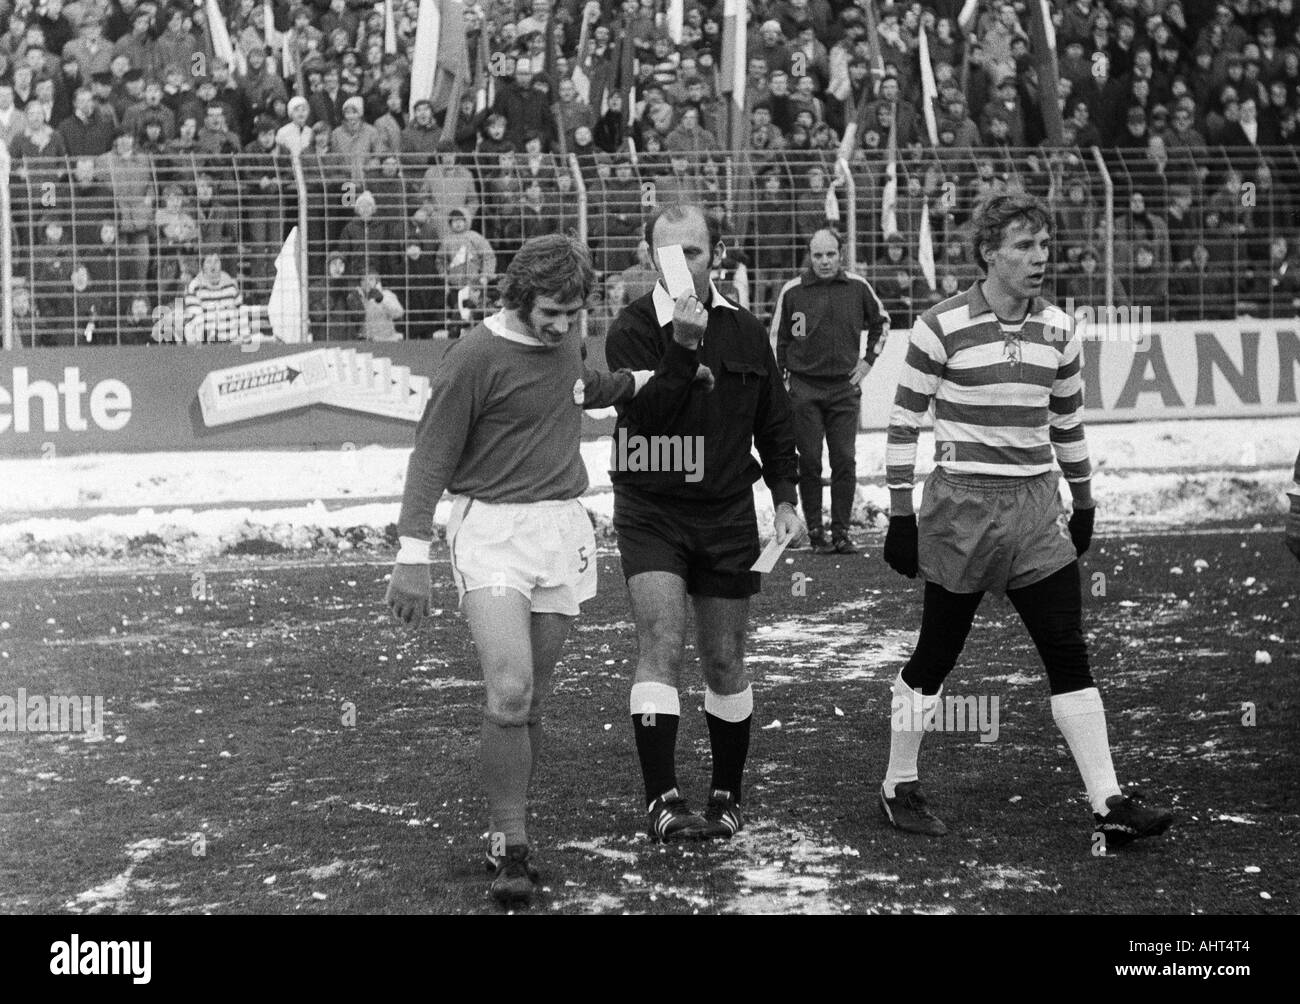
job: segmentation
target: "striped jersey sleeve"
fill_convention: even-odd
[[[1083,360],[1080,337],[1069,318],[1069,336],[1064,346],[1049,397],[1050,427],[1050,441],[1066,482],[1081,482],[1089,480],[1093,474],[1082,419],[1082,366]]]
[[[945,345],[933,325],[933,319],[927,314],[916,321],[909,336],[909,342],[892,409],[887,434],[886,465],[887,486],[890,490],[913,488],[919,431],[942,381],[947,357]]]

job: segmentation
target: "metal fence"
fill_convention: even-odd
[[[589,304],[588,329],[599,333],[624,304],[650,290],[655,276],[641,243],[643,223],[659,204],[698,202],[717,220],[729,251],[714,273],[718,285],[765,320],[777,289],[803,266],[810,233],[828,223],[844,233],[846,262],[871,281],[899,327],[979,275],[968,247],[970,213],[982,196],[1014,188],[1045,197],[1055,216],[1054,260],[1048,293],[1064,305],[1149,307],[1154,320],[1300,315],[1300,221],[1295,212],[1300,163],[1293,148],[1170,155],[1162,163],[1146,151],[946,150],[902,152],[892,171],[885,151],[858,149],[848,162],[832,151],[659,152],[559,157],[526,153],[351,156],[308,151],[296,165],[282,150],[219,154],[193,150],[80,158],[28,158],[0,172],[6,346],[190,343],[268,338],[325,340],[455,337],[496,307],[498,280],[524,239],[570,229],[588,241],[601,281]],[[294,226],[303,237],[300,253],[278,263],[307,309],[282,317],[270,307],[280,251]],[[923,217],[929,220],[930,246],[922,248]],[[934,289],[922,263],[933,257]]]

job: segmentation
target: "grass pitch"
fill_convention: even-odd
[[[1296,913],[1295,849],[1300,843],[1300,721],[1300,569],[1275,532],[1226,529],[1182,537],[1136,535],[1098,540],[1083,561],[1086,621],[1121,782],[1179,814],[1168,837],[1096,857],[1081,783],[1051,715],[1045,678],[1025,631],[1007,601],[988,596],[946,693],[999,697],[999,738],[985,744],[975,732],[928,735],[921,752],[922,781],[950,835],[937,841],[894,833],[879,821],[874,798],[888,755],[890,684],[915,640],[921,588],[885,567],[874,535],[861,558],[789,553],[754,604],[748,661],[757,704],[746,791],[747,828],[730,843],[659,848],[644,838],[640,784],[626,702],[636,644],[616,555],[601,554],[601,592],[580,618],[560,665],[529,827],[545,889],[530,912]],[[491,912],[481,860],[486,819],[476,781],[480,688],[472,645],[444,562],[434,568],[437,615],[415,636],[391,621],[381,602],[388,563],[278,564],[244,559],[217,566],[0,581],[0,695],[103,695],[106,715],[102,741],[78,735],[0,732],[0,912],[325,912]],[[706,792],[709,759],[699,672],[689,661],[678,753],[679,780],[698,806]]]

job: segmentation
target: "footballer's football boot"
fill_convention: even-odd
[[[844,555],[855,555],[860,553],[847,534],[834,536],[832,549],[833,553]]]
[[[739,805],[728,790],[714,789],[711,793],[704,814],[704,818],[708,824],[708,828],[704,833],[705,838],[716,838],[729,839],[743,827],[743,819]]]
[[[893,827],[908,832],[931,836],[941,836],[947,833],[947,827],[929,809],[920,789],[919,781],[897,783],[894,798],[887,798],[882,785],[879,802],[882,815]]]
[[[504,855],[493,855],[489,849],[485,853],[485,866],[486,872],[490,875],[494,875],[507,859]],[[530,860],[526,864],[527,872],[531,880],[536,884],[540,883],[539,873]]]
[[[691,810],[677,789],[673,788],[656,798],[650,805],[648,811],[648,831],[652,841],[671,842],[703,839],[709,825],[705,819]]]
[[[809,529],[805,536],[806,542],[806,546],[815,553],[827,553],[826,549],[830,547],[830,545],[824,529],[819,527],[815,529]]]
[[[490,895],[501,905],[507,907],[518,904],[529,905],[535,890],[536,873],[528,863],[529,849],[527,845],[507,846],[505,857],[498,859],[490,887]]]
[[[1137,804],[1142,797],[1136,793],[1130,796],[1114,795],[1105,800],[1108,811],[1105,815],[1094,813],[1094,836],[1101,833],[1107,847],[1122,847],[1138,839],[1161,835],[1172,825],[1174,818],[1172,811],[1151,808]]]

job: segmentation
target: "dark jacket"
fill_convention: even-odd
[[[709,366],[717,384],[711,393],[698,383],[687,383],[683,391],[677,381],[650,381],[633,400],[620,407],[616,434],[703,436],[704,458],[701,480],[687,483],[684,472],[649,472],[615,471],[610,475],[617,493],[622,487],[694,501],[735,499],[761,477],[772,491],[774,502],[796,503],[797,466],[792,408],[761,322],[743,308],[712,307],[699,351],[686,350],[672,340],[671,323],[660,327],[651,292],[626,306],[612,323],[605,347],[608,368],[693,374],[698,362]],[[750,451],[755,444],[762,461],[761,467]]]
[[[60,123],[57,130],[62,137],[66,146],[68,157],[73,159],[84,156],[98,156],[108,151],[112,144],[115,128],[113,123],[97,113],[92,115],[89,122],[84,122],[75,115],[70,115]]]
[[[880,339],[889,326],[889,316],[880,300],[865,279],[843,270],[829,280],[821,280],[810,268],[781,288],[773,314],[773,326],[776,336],[776,358],[779,368],[807,377],[826,379],[847,379],[860,358],[873,364],[883,346]],[[865,356],[860,353],[860,331],[869,331]]]

